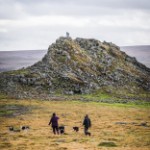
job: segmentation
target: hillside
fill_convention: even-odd
[[[99,91],[103,91],[109,93],[119,94],[124,93],[136,94],[140,92],[141,93],[146,93],[150,91],[150,69],[144,65],[140,63],[133,57],[128,56],[126,53],[121,51],[119,47],[112,43],[102,42],[95,39],[89,39],[77,38],[74,40],[69,37],[60,37],[56,42],[49,46],[47,54],[45,55],[43,59],[30,67],[23,69],[2,73],[0,73],[0,91],[14,97],[23,98],[31,98],[36,97],[43,98],[47,98],[57,94],[65,94],[69,95],[78,94],[87,94]]]

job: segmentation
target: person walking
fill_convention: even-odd
[[[53,133],[56,134],[56,133],[59,134],[58,123],[59,116],[58,118],[54,112],[53,114],[48,125],[51,125],[53,130]]]
[[[87,116],[89,115],[86,115],[83,122],[84,129],[84,133],[85,135],[89,135],[90,137],[91,133],[89,132],[88,131],[88,130],[91,126],[91,121],[89,117]]]

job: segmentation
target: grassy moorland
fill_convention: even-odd
[[[3,150],[45,150],[86,150],[84,149],[93,150],[104,150],[108,149],[121,150],[150,150],[150,107],[149,103],[137,105],[132,103],[133,104],[119,104],[115,103],[111,104],[106,103],[94,102],[66,101],[53,101],[31,100],[19,100],[6,98],[1,95],[0,102],[0,149]],[[48,124],[50,118],[53,112],[56,112],[59,117],[59,124],[65,126],[65,135],[53,135],[51,128]],[[92,135],[90,137],[83,134],[82,122],[85,114],[89,114],[90,119],[91,117],[92,125],[90,131]],[[28,125],[31,129],[18,132],[9,131],[9,126],[13,126],[16,131],[23,125]],[[74,132],[72,128],[74,126],[79,126],[80,129],[78,133]]]

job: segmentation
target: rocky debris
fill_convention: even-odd
[[[126,125],[128,123],[124,122],[117,122],[114,124]]]
[[[150,125],[148,125],[148,122],[143,122],[135,126],[141,126],[146,127],[150,127]]]
[[[133,125],[137,126],[150,127],[150,125],[148,125],[148,122],[143,122],[139,123],[135,122],[115,122],[115,124],[120,125]]]
[[[118,93],[122,90],[132,94],[133,93],[138,93],[139,91],[143,91],[150,92],[150,69],[140,63],[134,58],[129,56],[121,51],[119,47],[112,43],[104,42],[99,41],[95,39],[86,39],[80,38],[72,39],[67,33],[67,37],[61,37],[54,43],[49,46],[47,53],[42,60],[31,66],[27,68],[8,72],[0,73],[0,91],[9,95],[16,98],[44,98],[48,99],[52,96],[56,94],[65,94],[69,95],[80,94],[86,94],[94,92],[103,89],[107,92],[108,91],[112,92],[117,91]]]

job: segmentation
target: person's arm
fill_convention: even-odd
[[[52,118],[51,117],[49,124],[48,124],[49,126],[52,122]]]

